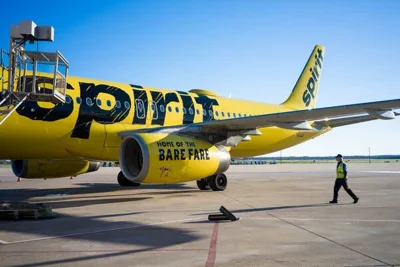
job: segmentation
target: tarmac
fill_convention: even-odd
[[[348,163],[349,186],[361,199],[356,205],[343,189],[339,190],[339,204],[327,204],[332,198],[336,164],[292,164],[231,166],[227,173],[229,186],[224,192],[200,191],[194,182],[170,185],[143,185],[138,188],[121,188],[115,179],[120,169],[111,167],[73,178],[17,181],[10,169],[0,167],[0,200],[50,204],[56,214],[55,218],[11,221],[0,221],[0,266],[400,266],[400,163]],[[208,215],[218,213],[222,205],[241,220],[213,222],[208,221]]]

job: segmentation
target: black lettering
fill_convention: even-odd
[[[218,106],[219,104],[217,100],[216,99],[212,99],[204,95],[197,95],[195,98],[195,99],[197,103],[202,105],[203,111],[203,121],[214,120],[214,113],[213,106]]]
[[[199,149],[200,151],[200,159],[203,160],[204,160],[204,153],[203,149]]]
[[[172,159],[172,154],[171,149],[167,149],[167,153],[166,160],[172,160],[173,158]]]
[[[185,149],[180,149],[181,160],[186,160],[185,155]]]
[[[322,51],[323,50],[319,49],[316,51],[318,52],[318,56],[321,60],[322,62],[324,58],[323,59],[322,52]]]
[[[312,68],[309,69],[311,73],[313,78],[315,79],[313,80],[317,80],[317,78],[315,72],[314,73]]]
[[[206,150],[205,148],[206,160],[210,160],[209,152],[207,148]]]
[[[151,125],[164,125],[165,117],[165,101],[163,96],[161,92],[158,92],[150,91],[152,98],[152,99],[155,104],[155,108],[159,109],[158,110],[157,114],[156,112],[153,113]],[[164,109],[160,110],[162,105]]]
[[[322,68],[322,64],[320,60],[317,56],[316,54],[315,57],[316,61],[315,64],[318,65],[320,69]]]
[[[184,92],[178,91],[179,94],[182,100],[184,109],[186,110],[186,113],[183,114],[183,124],[192,124],[194,120],[195,114],[195,109],[192,97],[186,92]]]
[[[307,108],[310,105],[311,99],[310,93],[306,90],[303,92],[303,96],[302,98],[303,102],[306,106]]]
[[[194,160],[199,160],[200,159],[199,156],[199,151],[196,149],[194,149]]]
[[[153,102],[155,102],[156,106],[155,108],[158,108],[158,112],[157,115],[154,111],[152,121],[151,123],[154,125],[164,125],[165,123],[166,114],[168,111],[167,107],[169,103],[174,102],[180,103],[177,94],[173,92],[166,93],[165,98],[161,92],[150,91],[152,98]]]
[[[133,119],[132,123],[135,124],[145,124],[146,122],[148,111],[148,98],[146,90],[143,90],[133,89],[135,87],[131,85],[134,95],[135,103],[135,111],[133,115]]]
[[[189,160],[191,160],[193,156],[193,149],[188,149],[189,155]]]
[[[307,84],[307,88],[309,91],[312,97],[313,98],[314,98],[315,82],[313,78],[311,77],[310,77]]]
[[[36,101],[25,101],[17,108],[16,112],[20,115],[28,118],[32,120],[37,120],[51,122],[63,119],[68,117],[72,114],[74,107],[74,102],[71,97],[71,103],[60,103],[56,104],[51,108],[46,108],[40,107]],[[52,93],[53,83],[53,78],[37,76],[36,79],[36,93],[39,86],[41,89],[40,93]],[[32,92],[33,78],[32,76],[26,76],[26,81],[25,92]],[[74,88],[67,82],[67,90],[74,90]],[[21,80],[19,78],[17,85],[19,89]]]
[[[81,98],[83,103],[80,105],[78,118],[75,127],[72,132],[71,137],[74,138],[88,139],[90,134],[90,130],[93,120],[101,124],[107,124],[119,122],[127,117],[130,109],[130,98],[128,94],[119,88],[102,84],[98,85],[94,85],[93,83],[82,83],[80,85]],[[119,101],[121,105],[118,109],[115,104],[111,110],[104,110],[96,104],[96,99],[100,93],[109,94],[115,97],[116,101]],[[88,98],[92,103],[90,106],[85,103]],[[125,107],[125,103],[129,106],[128,108]]]
[[[159,161],[161,161],[165,160],[164,150],[163,149],[159,149]]]
[[[319,76],[319,74],[317,66],[314,66],[313,69],[313,74],[314,72],[317,78],[314,78],[316,82],[318,80]]]
[[[179,160],[179,150],[178,149],[174,149],[174,160]]]

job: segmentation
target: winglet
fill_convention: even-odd
[[[289,97],[282,105],[286,106],[286,107],[298,110],[305,109],[311,109],[315,107],[316,100],[318,93],[319,82],[321,78],[321,72],[323,64],[325,49],[326,48],[320,45],[316,45],[307,62]]]

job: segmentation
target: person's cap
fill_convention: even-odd
[[[337,154],[336,158],[342,158],[342,155],[341,154]]]

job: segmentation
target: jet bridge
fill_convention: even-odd
[[[9,53],[1,49],[0,68],[1,68],[0,109],[0,125],[5,122],[20,105],[26,101],[34,101],[47,102],[57,104],[65,102],[68,71],[69,66],[67,61],[59,51],[53,52],[45,52],[37,50],[29,51],[26,50],[27,44],[31,45],[36,44],[38,48],[40,42],[54,42],[54,28],[51,26],[38,26],[32,21],[21,21],[19,25],[12,25],[11,28]]]

